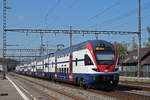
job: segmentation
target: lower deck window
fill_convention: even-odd
[[[69,68],[59,68],[58,67],[57,72],[63,74],[68,74],[69,72]]]

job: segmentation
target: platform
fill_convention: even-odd
[[[0,100],[23,100],[21,96],[18,92],[13,85],[8,79],[5,79],[3,80],[0,74]]]
[[[150,83],[150,78],[146,77],[130,77],[120,76],[119,79],[120,81],[124,81],[135,82],[148,83]]]

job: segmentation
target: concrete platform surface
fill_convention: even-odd
[[[139,82],[146,83],[150,83],[150,78],[146,77],[128,77],[120,76],[119,79],[120,81],[124,81],[135,82]]]
[[[0,78],[0,100],[23,100],[19,93],[18,92],[14,87],[11,82],[7,79],[3,80],[4,79]]]

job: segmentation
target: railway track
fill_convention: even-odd
[[[47,90],[52,91],[56,93],[60,94],[68,98],[71,98],[68,100],[72,99],[70,100],[84,100],[84,99],[73,95],[57,89],[56,88],[52,88],[40,83],[26,78],[18,75],[12,74],[10,75],[13,75],[19,79],[20,80],[24,80],[28,82],[30,82],[30,86],[38,91],[49,98],[50,99],[54,100],[58,100],[57,97],[51,96],[49,93],[42,91],[46,89]],[[42,87],[44,89],[39,89],[39,87]],[[36,87],[34,86],[37,85]]]
[[[110,98],[112,98],[108,100],[150,100],[150,95],[148,95],[146,95],[146,93],[143,92],[146,90],[146,88],[144,89],[143,90],[138,87],[128,87],[124,85],[124,86],[119,85],[119,87],[112,91],[106,91],[98,89],[89,89],[85,90],[81,88],[77,86],[63,83],[60,83],[62,84],[58,84],[60,85],[71,88],[80,90],[81,94],[84,94],[81,91],[83,90],[84,92],[87,91],[85,92],[95,93],[99,95],[103,95],[108,97]],[[83,98],[75,96],[77,94],[71,95],[73,94],[69,94],[70,95],[69,97],[75,100],[83,100],[85,99],[83,96]],[[61,94],[62,92],[66,94],[63,94],[66,96],[67,95],[68,97],[68,93],[64,92],[65,91],[56,90],[57,91]],[[48,89],[51,90],[51,88],[42,84],[44,86],[41,86]],[[26,78],[24,79],[31,82],[32,82],[34,81]],[[24,76],[17,75],[17,77],[23,78],[22,77]],[[143,93],[135,93],[138,91],[142,91]],[[40,83],[34,82],[36,84],[41,85]],[[98,100],[100,99],[96,99],[94,100]],[[149,93],[150,94],[150,93],[148,90],[147,92],[149,92]],[[115,99],[111,99],[113,98],[115,98]],[[45,80],[40,80],[43,81]],[[47,82],[49,82],[48,80]],[[51,83],[53,83],[52,81]],[[55,89],[54,90],[55,92]]]
[[[118,98],[122,100],[150,100],[150,84],[149,87],[145,87],[140,85],[134,85],[130,83],[131,84],[127,84],[125,83],[123,84],[119,84],[118,87],[113,90],[114,91],[109,91],[109,93],[107,92],[97,90],[91,89],[88,90],[91,91],[101,94],[103,93],[103,94]]]
[[[150,94],[149,88],[147,87],[133,86],[134,87],[127,85],[119,85],[118,87],[113,90],[109,91],[105,90],[107,91],[99,89],[87,89],[87,91],[95,93],[102,95],[111,96],[109,97],[116,98],[122,100],[150,100],[150,95],[146,95],[146,94]],[[63,84],[63,85],[76,88],[82,89],[82,88],[72,85],[67,84]],[[143,93],[141,92],[149,92],[147,93]],[[139,93],[137,92],[140,91],[141,93]]]
[[[49,99],[54,100],[58,100],[56,97],[52,96],[40,89],[30,84],[30,87],[34,89],[39,92],[45,96],[47,96]],[[34,100],[34,99],[33,98],[33,100]]]
[[[147,91],[149,88],[142,89],[139,87],[129,87],[126,85],[122,86],[121,84],[121,86],[119,85],[118,87],[113,90],[107,91],[109,90],[94,89],[87,89],[87,91],[95,93],[102,95],[110,96],[110,97],[122,100],[150,100],[150,97],[150,91]],[[82,88],[72,85],[67,84],[63,84],[63,85],[76,88],[82,89]],[[145,94],[147,93],[142,93],[143,92],[148,92],[147,94],[149,94],[149,95],[147,95]],[[141,93],[137,93],[139,92],[137,91],[141,91]]]
[[[133,88],[138,89],[143,91],[147,91],[150,92],[150,84],[145,83],[133,82],[128,82],[122,81],[119,83],[119,87]]]
[[[26,94],[30,99],[31,100],[40,100],[44,98],[40,95],[38,96],[34,96],[24,88],[22,87],[24,84],[25,82],[25,86],[26,85],[30,88],[36,91],[37,91],[44,96],[48,97],[47,98],[46,100],[48,99],[53,100],[59,100],[53,96],[52,96],[47,93],[43,91],[44,89],[38,87],[40,86],[37,86],[33,83],[29,82],[25,80],[23,79],[25,78],[15,77],[11,77],[14,76],[17,76],[13,74],[10,75],[13,75],[11,76],[8,76],[13,79],[13,81],[17,84],[20,89],[22,89],[22,91],[23,91],[28,94]]]

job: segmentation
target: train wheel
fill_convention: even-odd
[[[49,78],[50,82],[52,80],[52,76],[50,74]]]
[[[79,80],[80,82],[79,78],[76,78],[75,83],[75,85],[79,86]]]
[[[82,87],[83,89],[87,89],[88,87],[88,86],[85,81],[84,79],[80,79],[80,85],[79,83],[80,87]]]
[[[81,78],[79,81],[79,86],[82,87],[83,87],[83,83]]]

